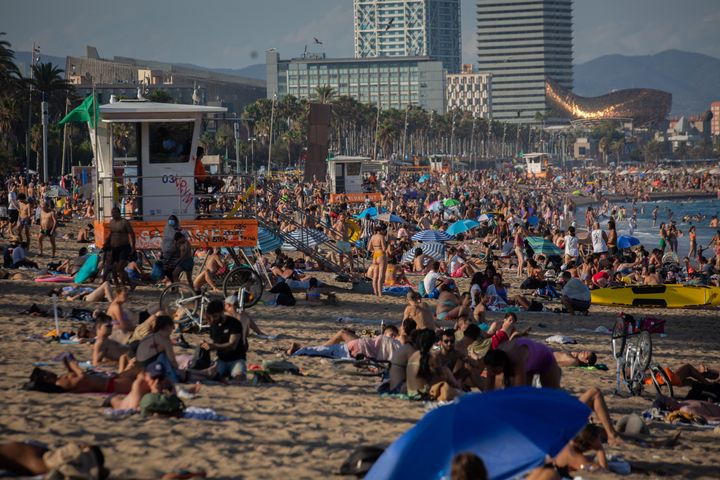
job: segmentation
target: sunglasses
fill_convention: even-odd
[[[453,339],[445,339],[447,340],[442,340],[442,343],[449,344],[454,344],[455,342],[455,340]]]

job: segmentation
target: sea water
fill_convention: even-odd
[[[648,251],[659,247],[659,228],[661,223],[669,223],[670,217],[668,210],[672,211],[672,219],[682,234],[678,239],[678,254],[681,258],[688,255],[689,247],[689,239],[687,232],[691,226],[695,226],[698,247],[706,247],[720,228],[711,228],[709,225],[712,215],[720,215],[720,199],[700,199],[687,201],[669,200],[636,203],[637,213],[637,226],[634,231],[633,236],[637,237]],[[615,221],[618,235],[630,235],[628,219],[632,214],[633,203],[631,201],[611,203],[610,210],[615,207],[625,206],[627,219]],[[587,207],[579,207],[576,216],[576,223],[578,228],[584,228],[585,216]],[[682,221],[685,215],[700,215],[706,217],[699,221],[691,220],[687,222]],[[652,210],[658,206],[657,221],[653,228]],[[608,217],[602,216],[600,218],[601,228],[606,229]],[[703,253],[708,259],[714,255],[714,251],[710,250]],[[598,206],[593,207],[596,211]]]

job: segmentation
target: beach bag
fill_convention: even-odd
[[[177,417],[182,416],[185,410],[185,406],[181,399],[176,394],[148,393],[143,396],[140,403],[140,411],[143,416],[147,416],[156,414],[164,416]]]
[[[362,477],[365,476],[384,451],[383,448],[371,446],[363,446],[354,450],[343,463],[340,468],[339,475]]]
[[[101,468],[98,457],[93,450],[87,447],[84,448],[73,442],[60,448],[49,451],[43,454],[43,461],[50,472],[43,478],[51,479],[95,480],[100,478],[101,472]]]
[[[151,278],[153,281],[157,281],[161,279],[164,275],[164,266],[162,262],[158,260],[154,264],[151,271]]]
[[[194,351],[193,356],[189,365],[189,369],[196,370],[202,370],[206,369],[210,367],[212,363],[211,358],[210,351],[197,346]]]
[[[298,366],[293,363],[286,360],[266,360],[262,362],[262,369],[274,374],[278,373],[289,373],[295,375],[300,375],[300,370]]]

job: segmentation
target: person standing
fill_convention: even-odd
[[[372,277],[373,291],[376,296],[381,297],[387,266],[387,254],[386,256],[387,244],[381,225],[374,228],[375,234],[369,239],[368,248],[372,255],[373,273]]]
[[[16,230],[19,219],[19,206],[17,194],[17,188],[15,183],[10,183],[9,188],[8,197],[8,208],[7,206],[9,224],[10,226],[10,231],[12,235],[16,235]]]
[[[688,232],[689,240],[689,250],[688,257],[692,260],[697,254],[696,228],[693,224],[690,228]]]
[[[608,251],[607,239],[607,235],[601,228],[599,222],[594,222],[593,226],[593,230],[591,232],[591,238],[593,250],[593,253],[597,254],[606,255]]]
[[[565,247],[565,259],[566,263],[576,260],[579,256],[579,243],[578,239],[575,235],[575,227],[571,226],[568,228],[568,232],[564,239]]]
[[[134,231],[129,221],[121,217],[121,209],[114,206],[111,212],[112,217],[108,225],[103,245],[106,264],[111,267],[106,269],[104,280],[107,280],[112,274],[116,284],[118,283],[118,279],[122,279],[123,283],[128,284],[129,280],[125,268],[131,255],[135,250],[135,243],[136,239]]]
[[[57,226],[57,221],[55,213],[51,207],[49,201],[45,201],[43,204],[40,216],[40,234],[38,239],[40,255],[43,255],[43,240],[48,237],[52,250],[52,257],[54,258],[56,254],[56,243],[55,238]]]

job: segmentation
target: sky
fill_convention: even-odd
[[[42,53],[55,56],[84,55],[86,45],[96,46],[102,58],[121,56],[170,62],[184,62],[210,67],[237,68],[256,63],[264,63],[264,51],[275,47],[284,59],[301,54],[307,44],[309,51],[324,52],[331,57],[353,57],[353,25],[352,0],[125,0],[118,2],[91,0],[1,0],[3,14],[0,20],[0,27],[15,50],[30,51],[33,41],[40,45]],[[668,49],[687,50],[720,58],[720,0],[574,0],[574,41],[575,63],[582,63],[603,55],[619,53],[629,55],[653,54]],[[463,62],[475,63],[475,0],[462,0]],[[313,36],[322,41],[322,45],[314,45]]]

